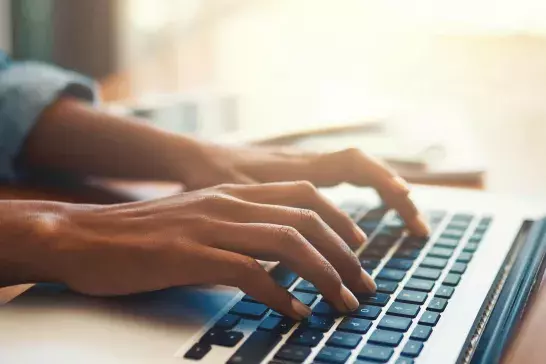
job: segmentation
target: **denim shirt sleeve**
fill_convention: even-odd
[[[15,160],[19,154],[28,134],[32,129],[42,111],[59,97],[65,95],[69,95],[93,103],[97,101],[97,94],[95,84],[89,79],[76,73],[68,71],[55,67],[43,64],[31,62],[11,62],[0,50],[0,181],[14,181],[18,179],[20,172],[15,164]]]

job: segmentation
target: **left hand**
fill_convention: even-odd
[[[225,183],[252,184],[271,182],[307,180],[318,187],[332,186],[345,182],[358,186],[369,186],[375,188],[386,204],[396,210],[404,220],[409,230],[415,235],[426,236],[429,230],[423,218],[409,196],[409,189],[405,181],[391,169],[372,157],[355,148],[329,153],[312,153],[286,148],[248,146],[238,147],[202,143],[190,164],[185,166],[187,173],[183,173],[183,182],[188,189],[193,190]]]

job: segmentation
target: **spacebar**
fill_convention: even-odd
[[[281,335],[264,331],[256,331],[249,336],[249,337],[228,361],[228,364],[247,364],[245,363],[253,364],[261,362],[278,343],[281,339]]]

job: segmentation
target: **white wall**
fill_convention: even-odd
[[[11,36],[10,31],[11,33],[10,10],[10,0],[0,0],[0,49],[10,51],[11,47]]]

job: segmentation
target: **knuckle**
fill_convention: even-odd
[[[299,219],[305,224],[314,226],[321,225],[322,225],[321,218],[319,214],[312,210],[308,209],[299,209],[298,211]]]
[[[204,201],[209,204],[214,205],[226,206],[230,206],[236,203],[236,200],[232,197],[226,194],[222,193],[214,192],[204,197]]]
[[[293,183],[297,190],[301,193],[303,193],[309,195],[314,195],[318,193],[318,192],[317,188],[309,181],[304,180],[300,181],[297,181]]]
[[[281,226],[276,228],[276,234],[278,238],[278,240],[282,243],[286,243],[291,244],[299,242],[302,240],[301,234],[294,228],[290,226]]]
[[[236,184],[228,183],[224,183],[219,185],[215,188],[225,194],[229,192],[234,190],[237,186]]]
[[[236,263],[237,268],[236,271],[236,276],[239,278],[254,277],[258,274],[262,273],[263,269],[259,263],[254,258],[250,257],[244,256]]]

